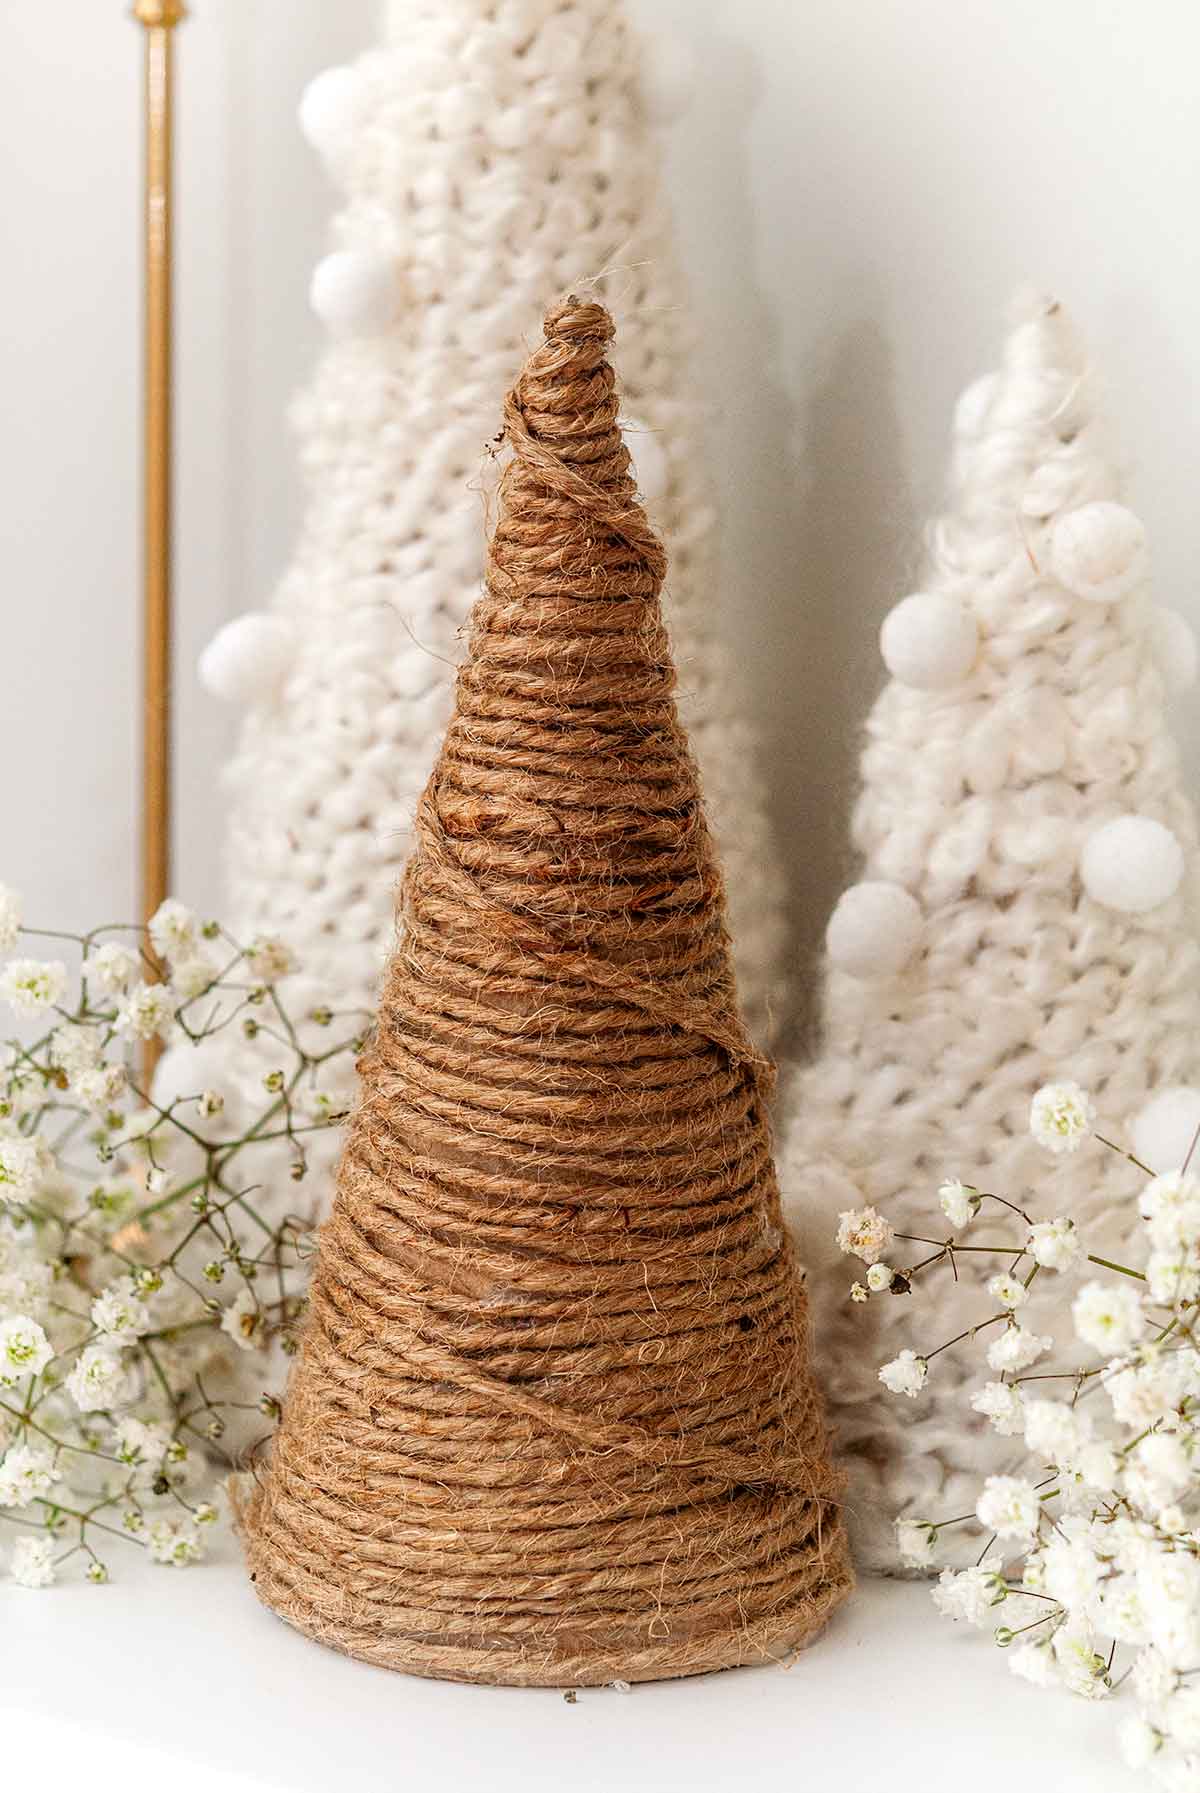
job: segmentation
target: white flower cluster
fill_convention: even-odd
[[[986,1306],[969,1332],[923,1352],[908,1348],[880,1369],[880,1380],[895,1393],[917,1399],[943,1350],[968,1349],[982,1336],[989,1372],[969,1402],[999,1434],[1023,1440],[1024,1472],[987,1477],[972,1515],[907,1515],[896,1523],[900,1557],[914,1569],[932,1569],[941,1546],[961,1524],[979,1528],[972,1568],[944,1568],[932,1592],[938,1609],[951,1618],[992,1629],[1014,1672],[1037,1685],[1061,1687],[1091,1700],[1105,1697],[1126,1673],[1138,1710],[1121,1724],[1121,1745],[1131,1765],[1171,1793],[1200,1786],[1200,1177],[1183,1172],[1141,1180],[1142,1248],[1127,1265],[1090,1253],[1068,1214],[1037,1220],[1014,1202],[954,1179],[937,1192],[953,1234],[912,1269],[893,1270],[891,1282],[913,1290],[941,1265],[959,1270],[957,1237],[989,1202],[989,1219],[1010,1221],[1011,1237],[993,1247],[1000,1265],[979,1284]],[[1092,1103],[1077,1083],[1060,1083],[1038,1091],[1029,1116],[1033,1137],[1055,1154],[1078,1150],[1093,1131]],[[884,1216],[868,1208],[841,1216],[841,1248],[875,1262],[897,1239]],[[1070,1337],[1057,1340],[1026,1322],[1047,1274],[1071,1278]]]
[[[210,1459],[227,1423],[207,1388],[237,1360],[263,1363],[272,1343],[292,1350],[303,1305],[301,1223],[267,1224],[256,1205],[258,1185],[304,1178],[306,1136],[344,1118],[361,1031],[327,1039],[335,1011],[325,1004],[305,1016],[290,1016],[275,986],[297,968],[284,942],[262,938],[246,949],[172,899],[131,940],[63,933],[63,959],[10,957],[0,963],[0,998],[25,1025],[23,1037],[0,1046],[0,1564],[20,1586],[45,1588],[68,1563],[94,1584],[109,1576],[98,1547],[115,1533],[166,1566],[198,1562],[218,1508],[203,1486],[217,1473]],[[239,1097],[232,1117],[221,1084],[238,1087],[229,1047],[262,1035],[270,1041],[271,1067],[259,1104]],[[176,1060],[170,1095],[142,1085],[141,1049],[148,1040],[167,1043]],[[21,900],[0,884],[0,955],[11,954],[23,929]],[[264,1391],[263,1412],[277,1417],[279,1400]]]

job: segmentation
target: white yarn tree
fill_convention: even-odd
[[[294,415],[308,488],[306,519],[294,561],[269,609],[231,622],[206,651],[201,674],[211,689],[248,706],[228,781],[231,798],[227,851],[232,923],[246,935],[278,933],[295,947],[313,989],[347,1007],[369,1008],[392,929],[391,887],[408,851],[410,823],[449,705],[457,633],[479,588],[483,564],[489,437],[503,395],[551,298],[600,274],[621,330],[628,436],[645,498],[670,550],[669,613],[686,714],[729,877],[735,953],[747,1018],[762,1040],[779,1014],[783,905],[751,737],[717,633],[714,512],[706,473],[681,285],[660,185],[654,128],[687,104],[687,62],[676,45],[642,45],[612,0],[405,0],[387,9],[383,46],[312,81],[301,104],[301,126],[345,192],[332,251],[315,270],[310,297],[332,340]]]
[[[1200,965],[1196,829],[1164,711],[1164,688],[1193,674],[1196,654],[1184,619],[1151,605],[1142,524],[1119,500],[1119,481],[1103,445],[1090,370],[1059,306],[1035,302],[1009,340],[1002,370],[970,387],[957,408],[952,510],[931,528],[922,591],[901,601],[884,622],[880,641],[890,680],[870,715],[852,831],[863,868],[828,923],[823,1036],[816,1060],[791,1087],[785,1185],[804,1204],[825,1380],[852,1479],[850,1497],[861,1559],[878,1568],[895,1565],[892,1517],[944,1518],[973,1509],[980,1472],[1003,1468],[1005,1445],[970,1408],[964,1379],[981,1380],[977,1355],[942,1354],[915,1402],[897,1402],[877,1381],[878,1364],[911,1342],[905,1297],[872,1296],[866,1308],[847,1301],[853,1267],[831,1246],[838,1211],[875,1203],[902,1232],[937,1234],[939,1182],[952,1176],[1044,1207],[1048,1161],[1029,1136],[1030,1097],[1044,1082],[1071,1079],[1089,1089],[1108,1136],[1131,1145],[1158,1172],[1178,1168],[1200,1114]],[[1140,1180],[1126,1160],[1093,1142],[1054,1171],[1052,1206],[1120,1238]],[[941,1337],[979,1317],[978,1285],[964,1256],[959,1291],[937,1300]]]

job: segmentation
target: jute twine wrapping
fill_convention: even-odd
[[[838,1494],[807,1362],[805,1297],[782,1221],[764,1110],[770,1075],[738,1021],[719,874],[673,696],[674,673],[658,606],[665,556],[635,498],[606,348],[613,326],[602,306],[572,298],[555,307],[504,411],[510,459],[453,719],[417,817],[418,844],[401,886],[399,936],[313,1281],[309,1322],[271,1458],[241,1512],[248,1562],[263,1601],[309,1635],[377,1665],[467,1681],[556,1686],[671,1677],[785,1655],[814,1634],[851,1585]]]

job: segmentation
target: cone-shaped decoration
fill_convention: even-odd
[[[376,1664],[467,1681],[561,1685],[669,1677],[778,1656],[809,1639],[850,1586],[844,1534],[807,1361],[805,1298],[784,1230],[763,1108],[766,1067],[738,1021],[719,874],[672,693],[674,674],[658,604],[665,556],[635,499],[606,349],[612,323],[602,307],[571,298],[556,308],[505,409],[511,458],[453,719],[417,816],[417,844],[402,883],[400,933],[312,1286],[310,1321],[270,1463],[243,1516],[249,1561],[262,1599],[310,1635]]]
[[[921,592],[901,600],[883,624],[881,647],[891,678],[869,717],[853,831],[863,868],[829,921],[823,1042],[792,1093],[785,1183],[824,1208],[816,1334],[837,1430],[852,1475],[848,1500],[860,1561],[895,1566],[894,1514],[934,1521],[974,1509],[982,1474],[1013,1468],[1027,1458],[1021,1439],[999,1435],[970,1400],[985,1381],[1007,1375],[1012,1339],[992,1333],[939,1355],[915,1400],[896,1399],[876,1379],[879,1365],[902,1349],[951,1338],[987,1311],[980,1283],[999,1266],[989,1254],[962,1255],[918,1338],[910,1304],[884,1293],[852,1307],[847,1292],[859,1265],[833,1251],[838,1212],[875,1204],[902,1234],[943,1237],[953,1229],[938,1210],[938,1185],[956,1177],[1086,1227],[1090,1248],[1120,1256],[1142,1178],[1124,1159],[1093,1141],[1056,1164],[1030,1135],[1031,1097],[1045,1083],[1073,1080],[1091,1091],[1101,1129],[1163,1172],[1177,1170],[1200,1115],[1200,993],[1196,830],[1167,720],[1161,651],[1164,617],[1150,602],[1142,524],[1123,504],[1088,362],[1060,305],[1033,302],[1009,340],[1002,369],[969,388],[957,410],[952,509],[933,528]],[[1071,1279],[1041,1274],[1019,1316],[1030,1334],[1070,1340]],[[1167,619],[1168,654],[1182,677],[1195,655],[1181,618]],[[1012,1238],[1012,1227],[984,1212],[971,1228],[970,1245]],[[899,1269],[923,1248],[898,1242],[890,1258]]]

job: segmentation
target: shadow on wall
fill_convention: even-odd
[[[855,873],[849,826],[858,786],[858,759],[865,717],[885,679],[877,640],[883,616],[917,579],[912,496],[906,476],[901,432],[893,401],[893,355],[866,284],[854,282],[842,317],[857,319],[829,332],[832,347],[827,366],[811,380],[797,452],[800,488],[796,516],[796,561],[801,573],[792,688],[794,698],[786,715],[795,775],[780,795],[788,813],[780,819],[789,839],[805,841],[791,867],[794,929],[802,985],[795,1016],[798,1034],[809,1034],[817,1020],[812,975],[829,911]]]
[[[816,339],[831,345],[823,366],[782,367],[780,327],[755,277],[759,245],[746,138],[764,78],[743,44],[704,34],[697,43],[704,119],[693,122],[676,152],[687,155],[689,190],[704,193],[703,228],[735,275],[732,301],[696,290],[692,301],[703,326],[706,387],[721,399],[710,412],[713,462],[720,496],[722,621],[733,667],[761,733],[762,769],[789,891],[788,961],[794,982],[782,1049],[793,1049],[813,1025],[813,963],[829,913],[850,867],[849,821],[863,716],[883,681],[877,643],[879,624],[911,574],[913,511],[893,397],[892,354],[881,318],[882,303],[869,278],[846,279],[845,300]],[[690,214],[680,218],[685,254],[699,220]],[[686,259],[703,266],[700,250]]]

